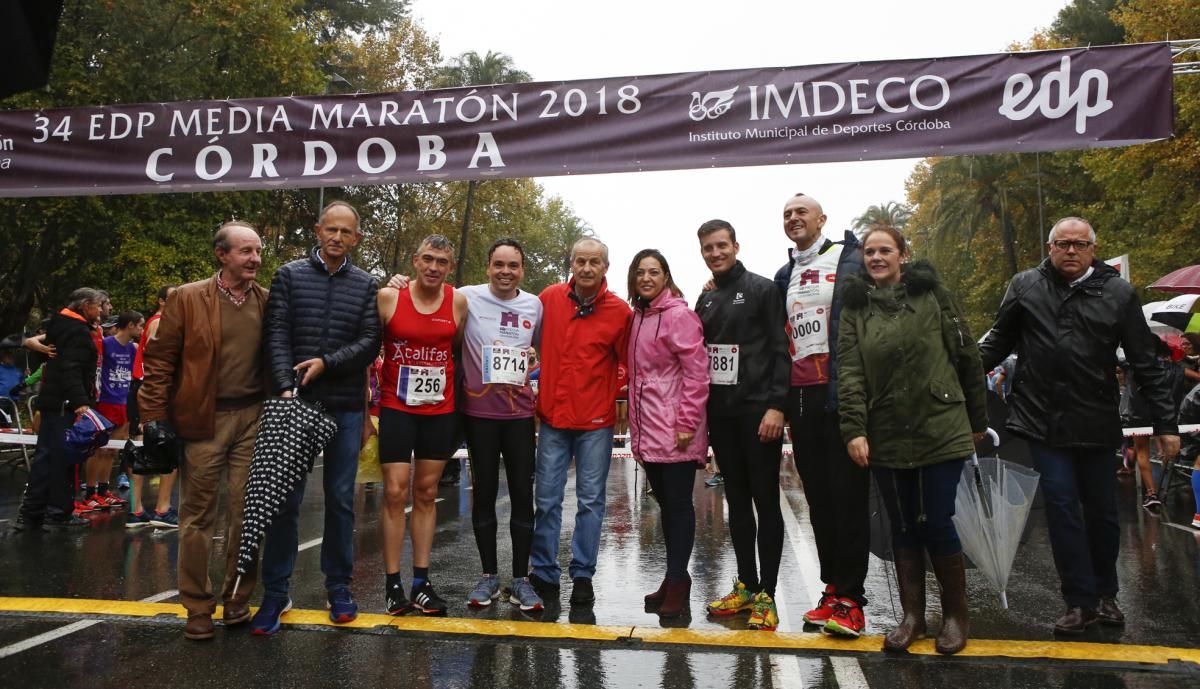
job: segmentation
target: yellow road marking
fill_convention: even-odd
[[[335,625],[330,622],[326,611],[293,609],[280,618],[283,624],[362,629],[385,626],[408,632],[571,641],[614,641],[631,638],[651,647],[658,645],[722,647],[771,651],[822,651],[864,653],[881,653],[882,636],[866,636],[855,639],[840,639],[817,633],[770,633],[729,630],[708,630],[608,625],[589,625],[462,618],[437,618],[414,616],[394,617],[382,614],[363,613],[352,623]],[[959,656],[1157,664],[1179,661],[1200,665],[1200,649],[1061,641],[1019,641],[972,639]],[[179,604],[87,599],[0,597],[0,612],[150,617],[165,616],[182,619],[187,616]],[[909,653],[920,655],[936,655],[932,638],[913,643]]]

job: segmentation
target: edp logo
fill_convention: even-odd
[[[1113,103],[1107,98],[1108,78],[1104,71],[1091,68],[1082,74],[1074,91],[1070,90],[1071,72],[1070,56],[1063,56],[1059,69],[1052,71],[1042,78],[1040,88],[1034,93],[1033,79],[1027,74],[1021,73],[1010,76],[1006,83],[1003,101],[998,112],[1011,120],[1017,121],[1026,119],[1039,109],[1044,117],[1058,119],[1075,110],[1075,129],[1078,134],[1085,134],[1087,119],[1111,110]]]

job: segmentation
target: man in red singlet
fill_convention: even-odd
[[[379,445],[386,497],[381,518],[386,582],[385,595],[388,614],[401,615],[413,609],[429,615],[444,614],[448,605],[434,590],[429,578],[429,563],[436,520],[435,500],[444,465],[456,451],[453,348],[467,314],[467,299],[444,281],[455,266],[454,246],[445,236],[432,235],[424,239],[413,258],[414,277],[406,289],[383,288],[378,293],[379,314],[384,334]],[[414,485],[411,534],[413,558],[412,600],[406,598],[400,572],[406,516],[405,511],[410,485]]]

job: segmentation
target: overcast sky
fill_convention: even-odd
[[[611,0],[599,4],[561,0],[509,0],[505,2],[413,0],[412,13],[439,42],[446,58],[469,50],[502,52],[537,81],[647,75],[667,73],[995,53],[1049,25],[1068,0],[915,0],[908,2],[866,0],[816,3],[803,0],[780,2],[693,2]],[[539,178],[547,192],[563,197],[611,248],[610,286],[623,295],[628,264],[637,251],[650,245],[663,251],[686,297],[692,302],[709,274],[698,252],[695,230],[704,221],[719,216],[738,230],[741,258],[751,270],[770,277],[785,260],[789,244],[781,229],[782,207],[789,196],[800,191],[821,200],[828,218],[826,235],[838,235],[871,204],[905,200],[904,183],[917,160],[884,161]]]

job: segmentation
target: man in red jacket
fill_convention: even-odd
[[[577,508],[569,574],[574,584],[570,601],[573,606],[586,606],[594,601],[592,582],[598,557],[600,531],[605,512],[606,484],[611,458],[618,363],[625,361],[631,310],[623,300],[608,291],[605,275],[609,266],[608,247],[592,237],[577,241],[571,250],[571,281],[552,286],[542,292],[543,314],[540,349],[541,367],[537,413],[540,421],[535,488],[535,518],[530,580],[544,600],[557,599],[561,572],[557,557],[568,468],[575,459]]]

